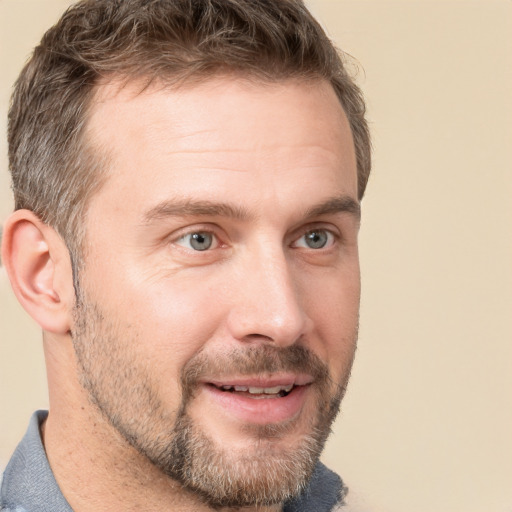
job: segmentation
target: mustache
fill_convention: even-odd
[[[213,355],[202,352],[193,357],[183,368],[181,374],[182,396],[185,402],[192,397],[200,382],[207,377],[218,375],[234,375],[241,376],[266,375],[281,372],[304,373],[312,376],[317,384],[325,384],[331,380],[327,365],[315,354],[309,349],[300,345],[293,345],[285,347],[279,347],[271,345],[258,345],[245,348],[235,349],[228,352]]]

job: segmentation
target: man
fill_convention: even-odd
[[[17,82],[9,118],[9,153],[16,207],[4,226],[2,257],[15,293],[24,308],[42,326],[49,385],[50,412],[37,412],[4,474],[1,506],[8,511],[173,510],[332,511],[342,506],[345,491],[340,479],[317,461],[347,385],[356,344],[360,285],[357,242],[361,201],[370,170],[370,146],[362,98],[326,35],[298,0],[85,0],[73,6],[45,36]]]

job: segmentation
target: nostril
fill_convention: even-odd
[[[263,334],[259,334],[255,333],[253,334],[249,334],[243,337],[242,341],[249,342],[262,342],[260,341],[267,342],[272,342],[274,341],[272,337]]]

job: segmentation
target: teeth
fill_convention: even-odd
[[[219,386],[223,391],[227,391],[248,392],[254,395],[259,395],[263,394],[268,395],[276,395],[282,393],[287,393],[291,391],[293,387],[293,384],[285,386],[278,386],[265,388],[259,387],[239,386],[225,385]]]
[[[250,394],[266,394],[270,395],[277,394],[283,391],[288,392],[292,389],[293,385],[289,385],[287,386],[278,386],[267,388],[263,388],[251,387],[250,386],[248,390]]]

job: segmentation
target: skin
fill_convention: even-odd
[[[88,329],[77,325],[70,259],[61,238],[28,211],[15,212],[6,224],[3,257],[19,300],[43,327],[50,394],[50,415],[44,427],[44,444],[57,481],[74,510],[147,510],[161,510],[173,503],[173,510],[211,510],[198,497],[170,479],[126,440],[93,402],[84,379],[96,380],[103,399],[140,427],[150,413],[127,370],[146,380],[158,402],[158,411],[172,426],[183,400],[180,376],[187,364],[200,356],[223,363],[222,369],[212,365],[188,402],[187,415],[213,445],[227,450],[234,459],[264,451],[270,459],[297,449],[311,431],[321,408],[320,383],[310,378],[290,412],[279,411],[278,399],[269,399],[254,414],[238,411],[236,399],[226,404],[212,396],[209,384],[260,379],[267,384],[275,379],[305,378],[289,371],[243,374],[228,356],[250,350],[283,350],[297,346],[307,349],[329,371],[328,392],[332,395],[346,386],[356,345],[360,288],[357,237],[359,227],[356,168],[352,138],[346,117],[332,88],[324,82],[260,84],[224,76],[195,86],[172,90],[155,86],[140,92],[139,84],[105,84],[98,89],[87,129],[92,144],[109,154],[109,178],[90,202],[86,220],[86,241],[80,281],[84,301],[100,313],[89,317]],[[190,236],[193,232],[212,235],[212,247],[203,251],[194,250]],[[313,231],[327,237],[325,247],[310,248],[305,235]],[[280,427],[279,436],[262,436],[262,426]],[[243,510],[281,510],[278,505]],[[108,351],[109,343],[115,343],[117,360]]]

